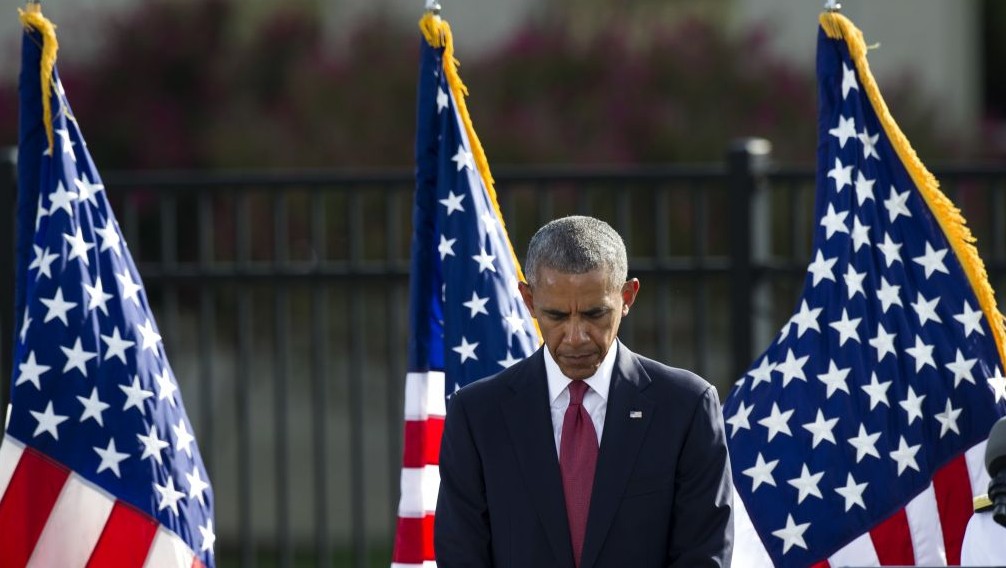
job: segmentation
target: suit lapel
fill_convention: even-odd
[[[649,385],[650,379],[636,362],[635,355],[620,343],[612,376],[608,402],[595,476],[581,564],[581,568],[590,568],[596,560],[619,505],[645,434],[652,418],[654,404],[642,395],[640,391]]]
[[[554,441],[550,410],[548,389],[542,347],[523,364],[525,368],[521,374],[515,377],[511,385],[515,395],[501,403],[507,428],[515,447],[520,450],[515,453],[531,501],[537,512],[559,566],[572,568],[572,553],[562,485]]]

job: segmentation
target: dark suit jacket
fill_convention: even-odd
[[[636,355],[620,343],[612,376],[580,568],[683,566],[729,566],[732,549],[732,485],[722,415],[715,390],[697,375]],[[449,403],[440,456],[441,486],[436,510],[434,540],[437,560],[440,567],[573,568],[573,558],[551,418],[543,350],[496,375],[469,385],[455,394]]]

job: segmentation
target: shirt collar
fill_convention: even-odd
[[[615,340],[594,375],[584,380],[593,391],[600,395],[603,400],[607,401],[619,341]],[[562,373],[557,363],[552,356],[547,346],[543,346],[550,400],[553,404],[572,381]]]

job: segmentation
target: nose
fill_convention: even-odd
[[[565,334],[564,341],[574,347],[577,347],[586,344],[589,340],[586,326],[583,321],[578,318],[571,318],[567,325],[567,329]]]

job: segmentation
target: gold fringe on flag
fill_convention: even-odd
[[[29,3],[24,10],[18,9],[21,24],[27,28],[33,28],[43,36],[42,54],[40,74],[43,111],[43,116],[50,153],[54,145],[54,138],[51,103],[52,79],[58,48],[58,43],[55,33],[55,25],[42,15],[40,3]]]
[[[989,282],[987,272],[974,244],[976,241],[959,210],[939,188],[938,182],[931,172],[923,165],[904,134],[896,123],[881,95],[866,58],[867,48],[862,32],[846,17],[836,12],[823,12],[820,17],[820,25],[829,38],[845,41],[866,93],[879,120],[901,161],[946,235],[970,282],[992,331],[999,352],[1002,369],[1006,373],[1006,331],[1003,314],[998,310],[994,292]]]

